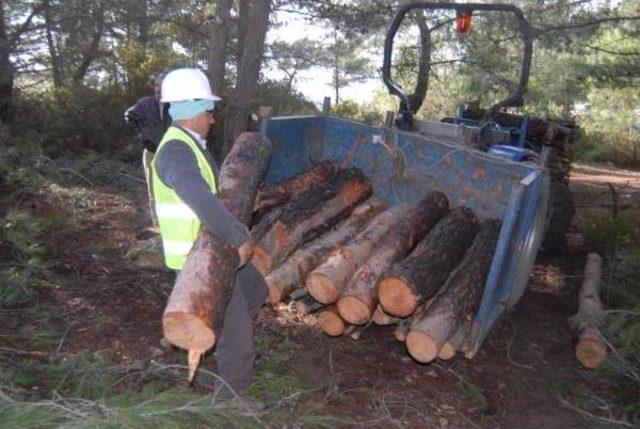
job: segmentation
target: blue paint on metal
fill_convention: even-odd
[[[494,145],[489,148],[488,153],[507,159],[514,161],[519,162],[525,159],[526,153],[522,148],[506,145]]]
[[[424,135],[365,125],[328,116],[273,118],[267,124],[267,135],[273,143],[274,151],[267,175],[267,182],[272,183],[292,177],[322,159],[330,159],[344,167],[357,166],[372,180],[374,194],[393,204],[403,201],[416,202],[433,190],[439,190],[447,195],[453,207],[466,205],[482,218],[493,217],[504,221],[475,325],[479,327],[477,341],[481,341],[504,309],[503,300],[513,292],[511,283],[518,268],[524,242],[532,225],[534,213],[539,201],[543,172],[542,167],[532,163],[514,162],[459,146],[427,139]]]
[[[510,203],[503,219],[500,234],[486,283],[480,307],[476,317],[476,322],[481,324],[488,316],[492,310],[494,303],[494,299],[499,279],[507,254],[512,236],[512,232],[522,205],[524,194],[524,187],[520,185],[516,187],[512,195]],[[503,289],[507,289],[510,285],[507,284]]]

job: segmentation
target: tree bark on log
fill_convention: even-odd
[[[374,218],[369,225],[352,240],[331,252],[325,261],[307,276],[305,283],[310,294],[318,301],[326,304],[330,304],[337,301],[343,287],[355,271],[369,256],[375,245],[391,226],[400,221],[411,209],[411,203],[402,203],[388,209]]]
[[[411,329],[406,339],[406,345],[411,355],[419,362],[427,363],[436,358],[438,353],[444,344],[455,332],[462,321],[473,316],[480,302],[500,230],[500,221],[491,219],[481,223],[480,230],[471,247],[466,253],[463,259],[447,280],[442,291],[424,313],[423,317],[412,325]]]
[[[379,284],[378,297],[384,310],[390,314],[400,317],[406,317],[414,313],[418,305],[431,296],[442,286],[451,272],[461,260],[477,232],[478,224],[476,217],[471,210],[465,207],[461,207],[451,212],[430,231],[420,242],[407,258],[393,265]]]
[[[584,273],[584,280],[579,295],[579,308],[577,314],[572,317],[571,323],[577,334],[577,341],[575,347],[575,356],[580,363],[587,368],[593,369],[599,367],[607,358],[607,345],[601,332],[603,308],[599,297],[599,293],[602,264],[602,259],[597,253],[590,253],[587,257]]]
[[[447,340],[438,353],[438,358],[445,360],[448,360],[454,357],[456,352],[460,350],[463,346],[470,332],[471,326],[471,321],[465,321],[460,324],[458,328],[451,338]]]
[[[377,285],[381,275],[395,262],[404,257],[413,247],[415,243],[441,219],[449,212],[449,202],[446,196],[440,192],[433,192],[420,201],[402,220],[390,228],[384,235],[376,246],[371,257],[354,274],[344,289],[338,302],[338,308],[342,317],[350,323],[359,325],[368,322],[377,304]]]
[[[349,326],[340,316],[336,306],[333,304],[326,307],[318,313],[317,318],[318,323],[325,334],[332,336],[340,336],[344,334]]]
[[[256,212],[268,209],[277,205],[283,204],[292,198],[292,196],[299,195],[314,187],[321,186],[329,181],[338,171],[338,165],[328,160],[316,164],[302,173],[279,183],[270,185],[266,185],[258,191],[258,195],[255,201],[253,212]]]
[[[239,259],[237,249],[203,228],[186,261],[176,281],[163,315],[163,334],[173,344],[184,349],[204,352],[214,345],[232,292]],[[267,169],[272,149],[269,141],[258,133],[246,133],[240,136],[222,166],[218,183],[220,199],[236,218],[248,224],[258,186]]]
[[[370,196],[372,191],[371,183],[358,168],[353,168],[346,170],[340,170],[335,180],[319,189],[311,189],[286,205],[282,214],[267,233],[262,238],[255,248],[253,260],[256,267],[265,276],[282,262],[285,257],[299,245],[313,238],[330,228],[340,220],[348,216],[355,206]]]
[[[324,257],[337,247],[342,245],[352,238],[375,216],[387,207],[381,199],[373,197],[354,209],[350,217],[338,224],[334,230],[317,239],[304,247],[295,251],[280,267],[270,273],[265,279],[269,289],[269,301],[273,303],[279,302],[287,296],[298,284],[302,283],[307,274],[321,263]]]

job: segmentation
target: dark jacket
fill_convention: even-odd
[[[126,110],[124,115],[126,124],[130,127],[137,133],[139,138],[146,149],[155,153],[159,143],[165,132],[171,124],[171,119],[168,113],[168,103],[162,104],[163,107],[162,116],[160,108],[161,104],[155,97],[147,96],[138,100],[133,106]]]

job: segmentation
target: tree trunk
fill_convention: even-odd
[[[356,236],[353,240],[331,252],[324,263],[312,271],[307,277],[305,283],[310,294],[321,303],[329,304],[337,301],[344,286],[358,267],[364,263],[371,253],[375,245],[388,230],[392,226],[401,220],[410,210],[412,205],[408,203],[402,203],[394,206],[375,217],[367,227]]]
[[[340,170],[335,180],[318,189],[311,189],[286,205],[282,214],[266,234],[261,239],[254,249],[254,263],[264,276],[269,273],[282,262],[285,257],[298,246],[330,228],[337,222],[350,214],[353,207],[368,197],[372,191],[370,182],[359,169],[353,168],[348,170]]]
[[[75,72],[73,75],[73,81],[75,85],[81,85],[91,65],[99,55],[99,48],[103,33],[105,21],[105,6],[101,1],[94,7],[97,8],[92,11],[93,23],[95,26],[94,32],[92,36],[91,44],[87,47],[86,51],[82,53],[82,59]]]
[[[298,284],[302,283],[307,274],[321,263],[322,259],[337,247],[345,243],[356,235],[372,217],[378,214],[386,208],[384,202],[377,198],[372,198],[354,209],[350,217],[342,222],[332,231],[293,253],[282,265],[267,276],[266,281],[269,288],[269,300],[274,303],[279,302],[287,296]]]
[[[318,313],[317,318],[318,323],[325,334],[332,336],[339,336],[343,335],[349,326],[340,316],[336,306],[333,304],[326,307]]]
[[[599,295],[602,261],[601,257],[595,253],[589,253],[584,271],[584,280],[579,295],[579,308],[577,313],[572,319],[572,324],[577,333],[577,341],[575,347],[575,355],[578,361],[587,368],[593,369],[599,367],[607,358],[607,345],[601,332],[603,310]]]
[[[239,259],[238,250],[204,228],[190,253],[171,293],[163,317],[163,331],[166,338],[172,343],[180,348],[204,352],[213,346],[217,338],[217,333],[221,327],[226,308],[231,295]],[[257,133],[252,133],[241,136],[222,166],[219,179],[219,197],[232,214],[238,219],[244,222],[248,221],[260,180],[264,175],[268,166],[271,149],[271,143]]]
[[[466,253],[462,261],[446,281],[443,291],[428,308],[424,313],[422,318],[413,324],[406,340],[407,347],[411,355],[419,362],[426,363],[435,359],[438,353],[446,341],[454,334],[461,322],[467,318],[472,318],[480,302],[500,230],[500,224],[498,220],[490,219],[481,223],[480,230],[471,247]]]
[[[447,340],[438,353],[438,358],[445,360],[448,360],[454,357],[456,352],[460,350],[463,346],[470,332],[471,328],[471,321],[463,321],[459,326],[455,333]]]
[[[406,317],[412,314],[420,303],[434,294],[439,289],[462,258],[477,232],[478,224],[476,217],[470,209],[463,207],[453,211],[434,227],[420,242],[407,258],[393,265],[379,284],[378,296],[383,309],[393,315],[400,317]]]
[[[377,286],[380,276],[395,262],[404,257],[413,248],[414,244],[442,218],[449,212],[449,202],[446,196],[440,192],[432,192],[422,200],[398,223],[390,228],[380,240],[368,261],[357,270],[346,286],[338,302],[338,306],[341,316],[350,323],[358,325],[366,323],[370,318],[378,303],[377,296]]]
[[[247,129],[251,100],[257,87],[259,74],[261,66],[265,38],[268,28],[271,5],[271,0],[251,0],[246,23],[246,32],[244,32],[244,42],[240,47],[242,54],[238,70],[238,76],[234,92],[228,105],[227,126],[227,140],[223,143],[227,145]],[[239,27],[245,24],[241,21]]]
[[[328,182],[331,178],[337,174],[339,169],[338,165],[328,160],[320,162],[298,175],[277,184],[267,185],[259,190],[254,208],[254,212],[265,210],[277,205],[282,204],[290,200],[292,196],[299,195],[314,187],[320,186]]]
[[[53,18],[51,14],[51,9],[50,0],[44,0],[44,10],[45,32],[50,59],[52,70],[52,74],[54,86],[57,89],[63,86],[65,79],[65,75],[54,34],[54,25]]]
[[[232,5],[232,0],[219,0],[216,7],[216,12],[211,26],[210,41],[211,49],[209,55],[208,70],[213,92],[218,95],[222,95],[224,91],[225,75],[225,68],[228,48],[229,36],[230,13]]]

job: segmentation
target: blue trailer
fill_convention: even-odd
[[[330,116],[327,109],[319,116],[273,118],[262,123],[262,130],[272,142],[274,151],[267,175],[267,183],[279,182],[298,174],[320,161],[331,160],[344,167],[357,166],[371,179],[374,193],[391,205],[402,202],[417,202],[431,191],[440,191],[447,195],[452,207],[468,206],[481,218],[496,218],[502,221],[501,231],[471,334],[474,354],[494,324],[503,312],[513,308],[523,294],[545,231],[550,204],[551,175],[546,165],[549,154],[544,149],[534,156],[521,156],[527,149],[514,142],[513,130],[493,126],[492,118],[501,108],[520,104],[528,78],[532,43],[530,28],[520,10],[511,5],[438,3],[417,2],[403,5],[395,17],[387,34],[382,77],[390,92],[400,98],[400,110],[396,120],[389,114],[384,126],[374,127]],[[478,10],[486,12],[506,12],[514,15],[522,31],[525,48],[518,86],[509,97],[488,109],[484,119],[473,124],[466,121],[431,122],[414,120],[410,100],[391,79],[390,70],[394,35],[406,14],[415,9],[449,9],[463,15]]]
[[[491,154],[471,149],[444,139],[437,140],[418,133],[365,125],[325,115],[320,116],[272,118],[265,125],[265,131],[273,145],[274,151],[267,175],[267,183],[274,183],[290,178],[322,160],[331,160],[344,167],[357,166],[371,179],[374,193],[391,205],[401,202],[417,202],[430,191],[439,190],[448,196],[452,206],[468,206],[481,218],[496,218],[502,220],[502,228],[486,284],[480,307],[475,317],[472,338],[476,350],[500,315],[515,305],[522,296],[542,238],[548,202],[549,178],[545,168],[539,164],[516,162]],[[451,124],[441,124],[453,130],[458,126]]]

